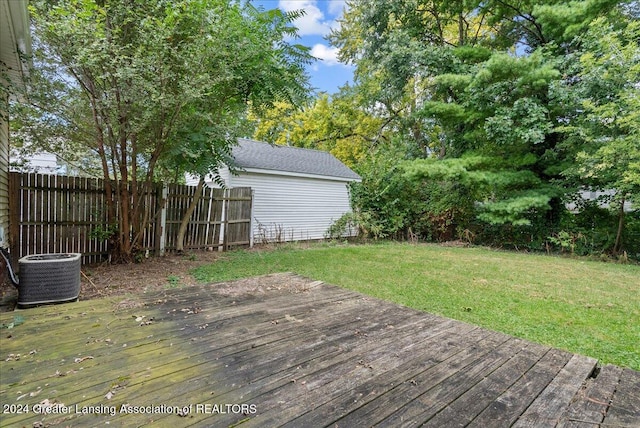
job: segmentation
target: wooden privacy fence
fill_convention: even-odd
[[[107,242],[99,232],[108,229],[106,195],[103,180],[83,177],[73,177],[11,172],[10,177],[10,193],[9,197],[11,253],[14,259],[30,254],[79,252],[83,254],[83,263],[96,263],[104,260],[110,254]],[[251,187],[219,189],[206,188],[190,220],[185,237],[184,249],[200,249],[223,250],[236,246],[250,245],[252,201]],[[193,199],[195,186],[154,184],[152,191],[146,197],[145,203],[150,213],[141,244],[141,251],[159,254],[175,249],[178,231],[182,216]]]

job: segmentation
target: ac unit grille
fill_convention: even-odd
[[[65,254],[42,254],[26,256],[18,260],[20,270],[18,290],[18,305],[32,305],[70,301],[78,298],[80,290],[81,253],[67,253]]]

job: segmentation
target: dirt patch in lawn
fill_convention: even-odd
[[[238,296],[246,294],[259,295],[276,291],[283,291],[294,294],[306,292],[322,284],[322,281],[314,281],[313,279],[305,278],[289,272],[277,273],[220,283],[215,285],[215,292],[221,295],[228,296]]]
[[[171,254],[161,257],[153,257],[138,263],[114,265],[106,264],[82,266],[80,300],[86,300],[108,296],[152,291],[175,287],[196,285],[197,281],[190,275],[190,271],[197,267],[215,262],[218,258],[223,257],[225,253],[204,251],[194,251],[181,255]],[[3,275],[0,285],[0,311],[14,310],[17,300],[17,290],[8,279],[7,275]]]

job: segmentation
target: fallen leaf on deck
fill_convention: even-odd
[[[303,320],[298,319],[293,316],[286,314],[285,317],[286,320],[291,321],[298,322],[302,322]]]
[[[7,324],[0,324],[0,328],[4,328],[11,329],[18,326],[23,323],[24,323],[24,319],[21,315],[17,315],[13,317],[13,321]]]

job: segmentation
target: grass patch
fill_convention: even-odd
[[[597,358],[604,364],[609,363],[640,370],[640,266],[613,264],[548,256],[503,252],[480,248],[449,248],[433,245],[414,245],[396,243],[338,246],[322,245],[303,248],[288,246],[271,251],[241,251],[228,253],[216,263],[196,269],[193,273],[199,281],[214,282],[279,272],[289,271],[414,308],[482,326],[536,342]]]

